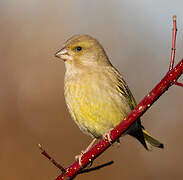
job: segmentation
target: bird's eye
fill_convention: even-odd
[[[82,47],[81,46],[77,46],[75,49],[77,50],[75,51],[81,51],[82,49]]]

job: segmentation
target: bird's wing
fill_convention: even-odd
[[[136,106],[136,102],[131,92],[126,83],[121,76],[121,75],[118,74],[117,77],[117,90],[124,96],[128,99],[131,109],[134,109]]]

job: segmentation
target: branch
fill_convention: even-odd
[[[173,16],[173,30],[172,45],[171,58],[168,72],[160,82],[156,85],[152,91],[147,94],[144,98],[128,116],[115,128],[110,132],[110,138],[112,142],[109,142],[106,137],[100,141],[91,149],[83,155],[81,159],[82,167],[79,165],[79,161],[78,160],[72,164],[72,165],[67,168],[65,173],[63,173],[56,178],[56,180],[63,180],[68,179],[66,180],[72,179],[84,168],[89,164],[101,154],[108,148],[123,134],[125,130],[144,114],[159,97],[168,90],[168,88],[174,84],[181,86],[183,86],[183,84],[182,84],[176,81],[181,75],[183,72],[183,59],[179,62],[175,68],[173,68],[174,64],[175,54],[176,32],[177,32],[176,20],[176,16]]]

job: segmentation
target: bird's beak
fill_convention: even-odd
[[[64,61],[68,60],[72,60],[72,56],[70,55],[69,54],[66,48],[62,48],[62,49],[55,53],[55,57],[63,59]]]

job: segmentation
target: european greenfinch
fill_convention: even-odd
[[[58,51],[55,56],[64,60],[66,69],[64,84],[65,84],[64,91],[66,103],[70,113],[73,119],[82,131],[90,136],[95,139],[100,139],[127,117],[128,114],[135,108],[136,104],[135,100],[125,81],[123,79],[121,75],[115,67],[110,62],[103,48],[97,40],[88,35],[75,35],[65,42],[62,49]],[[139,119],[132,124],[126,131],[124,134],[128,134],[138,139],[145,149],[150,150],[153,146],[163,148],[163,144],[152,137],[145,131]]]

